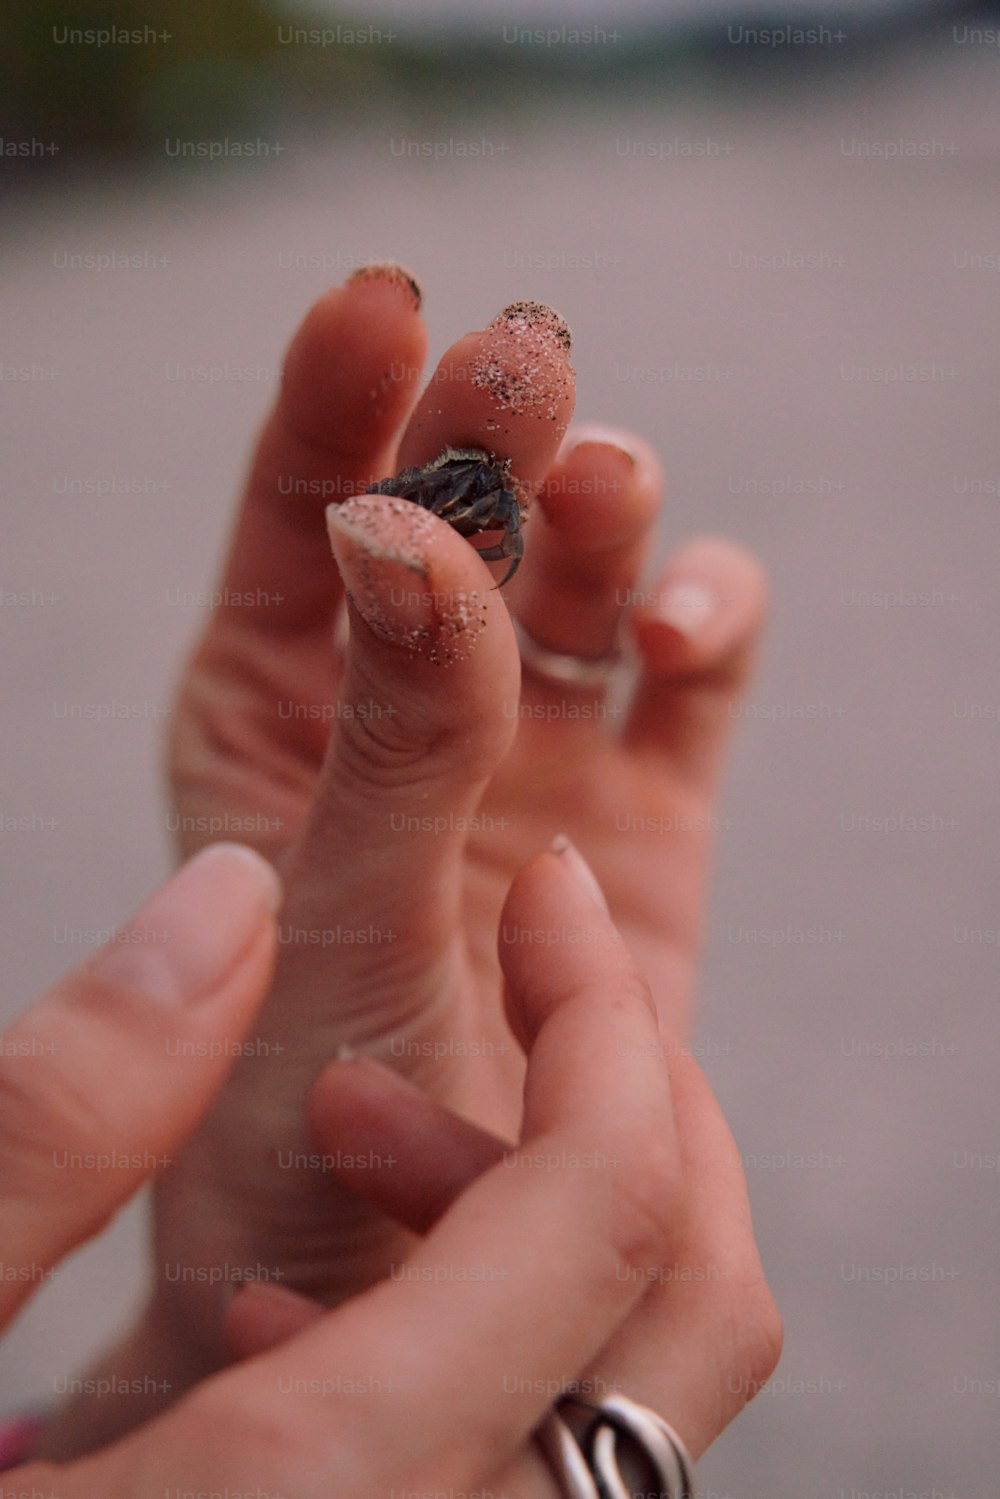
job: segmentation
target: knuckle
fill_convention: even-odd
[[[333,744],[333,772],[349,791],[362,794],[400,790],[411,792],[416,782],[427,786],[448,785],[450,801],[452,786],[473,785],[491,775],[507,750],[505,736],[491,724],[444,722],[434,712],[434,705],[411,702],[393,708],[393,712],[360,712],[366,702],[355,700],[356,711],[340,718]]]
[[[783,1322],[772,1293],[760,1271],[751,1279],[734,1284],[728,1310],[728,1339],[731,1352],[731,1366],[739,1376],[729,1380],[729,1388],[740,1395],[739,1406],[744,1405],[755,1397],[777,1367],[783,1348]]]
[[[0,1157],[3,1163],[3,1176],[7,1189],[16,1188],[20,1178],[33,1174],[32,1168],[39,1169],[45,1157],[45,1148],[37,1128],[38,1102],[11,1064],[5,1060],[0,1063],[0,1115],[4,1122]]]
[[[63,1499],[69,1499],[69,1492],[66,1486],[66,1464],[47,1461],[33,1461],[27,1464],[17,1466],[16,1473],[10,1476],[16,1479],[17,1487],[0,1491],[14,1499],[26,1499],[37,1495],[41,1499],[55,1499],[56,1495]],[[76,1489],[75,1494],[79,1495],[80,1491]]]
[[[8,1205],[18,1202],[30,1203],[35,1212],[45,1212],[53,1223],[72,1212],[78,1242],[104,1230],[116,1207],[102,1186],[86,1179],[91,1159],[96,1164],[108,1149],[108,1134],[100,1102],[75,1083],[71,1069],[65,1065],[47,1066],[43,1077],[33,1068],[30,1076],[5,1061],[0,1066],[0,1116],[3,1120],[3,1137],[0,1143],[0,1197]]]
[[[0,1116],[4,1121],[3,1157],[22,1180],[31,1180],[39,1192],[49,1183],[53,1192],[66,1191],[73,1176],[72,1161],[57,1165],[66,1153],[86,1158],[124,1150],[130,1127],[129,1102],[142,1088],[144,1053],[155,1044],[158,1022],[145,1005],[136,1007],[137,993],[105,980],[83,967],[59,982],[9,1034],[32,1048],[29,1066],[21,1056],[0,1056]],[[131,1065],[113,1089],[106,1086],[107,1071],[125,1056]]]
[[[178,1410],[177,1417],[184,1428],[184,1435],[209,1471],[214,1464],[230,1467],[236,1454],[243,1473],[257,1475],[280,1472],[282,1463],[287,1466],[293,1447],[283,1413],[276,1410],[274,1402],[255,1399],[249,1393],[239,1398],[226,1379],[208,1382],[186,1399]]]
[[[765,1281],[761,1278],[747,1318],[745,1354],[753,1380],[759,1385],[765,1382],[777,1367],[782,1353],[784,1337],[783,1320],[772,1293]]]
[[[48,1058],[44,1070],[32,1068],[29,1073],[6,1059],[0,1062],[0,1113],[4,1120],[4,1156],[8,1166],[40,1180],[51,1175],[54,1158],[65,1149],[85,1150],[103,1138],[106,1132],[101,1102],[76,1083],[72,1067],[66,1065],[65,1049],[61,1055]]]
[[[404,724],[402,714],[366,715],[356,713],[341,719],[338,725],[334,748],[334,764],[337,774],[353,788],[381,791],[399,786],[410,786],[415,779],[426,777],[440,755],[446,736],[418,718],[408,716]]]
[[[579,945],[569,942],[559,954],[567,953],[567,959],[542,977],[528,976],[539,988],[538,1000],[546,1016],[571,1003],[577,1013],[592,1011],[612,1025],[622,1016],[628,1023],[636,1010],[646,1010],[651,1026],[654,1003],[649,986],[616,928],[610,928],[605,952],[613,961],[613,997],[609,999],[609,977],[611,970],[598,969],[588,955],[579,961]],[[629,1140],[629,1148],[636,1154],[642,1149],[639,1136]],[[627,1023],[625,1029],[631,1039],[634,1027]]]
[[[269,1385],[249,1382],[224,1374],[198,1388],[177,1407],[176,1420],[183,1436],[182,1449],[198,1453],[199,1491],[232,1493],[234,1477],[239,1491],[295,1494],[296,1499],[327,1499],[335,1470],[345,1493],[361,1493],[370,1459],[335,1401],[326,1401],[321,1420],[314,1400],[293,1401],[280,1398],[280,1379]],[[138,1485],[135,1492],[148,1492]]]
[[[617,1253],[625,1266],[643,1271],[664,1264],[664,1256],[677,1230],[680,1184],[680,1165],[676,1153],[667,1140],[651,1134],[638,1141],[632,1158],[620,1173],[613,1210],[613,1231]]]

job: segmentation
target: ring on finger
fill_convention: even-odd
[[[604,656],[595,658],[554,651],[539,644],[515,617],[512,621],[523,665],[539,678],[557,684],[596,689],[606,687],[627,664],[622,650],[616,648]]]
[[[624,1396],[612,1395],[595,1404],[569,1396],[560,1401],[538,1432],[541,1447],[569,1499],[633,1499],[635,1491],[622,1474],[619,1457],[628,1450],[639,1457],[644,1472],[652,1476],[657,1488],[649,1490],[649,1479],[644,1479],[643,1493],[655,1492],[662,1499],[692,1499],[696,1490],[693,1463],[679,1435],[658,1413]],[[592,1419],[578,1442],[560,1414],[560,1406],[574,1405],[592,1411]]]

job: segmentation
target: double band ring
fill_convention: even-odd
[[[667,1422],[655,1412],[621,1395],[610,1395],[596,1404],[565,1396],[537,1432],[541,1448],[569,1499],[633,1499],[637,1484],[642,1495],[658,1494],[658,1499],[695,1499],[694,1465],[679,1436]],[[578,1440],[559,1412],[569,1405],[590,1412],[590,1419]],[[631,1480],[624,1477],[621,1462],[630,1462]]]

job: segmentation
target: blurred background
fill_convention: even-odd
[[[1000,991],[998,453],[997,388],[1000,270],[1000,13],[989,7],[876,2],[751,6],[623,0],[612,9],[557,0],[379,0],[355,11],[326,5],[74,3],[16,5],[3,26],[2,415],[2,925],[7,1015],[83,956],[169,869],[169,832],[159,764],[173,680],[199,625],[254,432],[271,401],[285,343],[312,299],[368,259],[401,258],[424,283],[433,354],[516,298],[551,301],[572,324],[581,416],[631,425],[657,443],[670,476],[660,552],[696,531],[725,531],[759,551],[773,579],[774,612],[755,692],[740,714],[723,818],[697,1046],[743,1150],[765,1264],[786,1321],[786,1354],[768,1387],[701,1462],[702,1498],[987,1499],[1000,1493],[998,995]],[[55,1274],[0,1351],[0,1408],[53,1395],[141,1295],[142,1207]]]

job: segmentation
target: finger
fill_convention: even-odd
[[[4,1322],[61,1257],[96,1232],[188,1136],[216,1093],[255,1014],[271,974],[276,941],[277,878],[270,867],[247,848],[223,844],[208,849],[184,866],[109,944],[36,1003],[4,1033],[0,1066],[0,1114],[2,1118],[0,1196],[4,1263],[19,1270],[0,1279],[0,1322]]]
[[[332,1174],[370,1204],[416,1233],[426,1233],[472,1180],[497,1162],[510,1145],[462,1118],[372,1056],[358,1055],[329,1064],[318,1077],[310,1095],[309,1114],[313,1137],[329,1161]],[[517,1003],[513,991],[507,995],[510,1018],[527,1046],[540,1021],[576,981],[592,983],[603,993],[602,985],[620,983],[622,970],[638,1002],[645,1003],[649,992],[606,918],[605,906],[581,906],[589,925],[566,925],[565,913],[553,912],[560,922],[547,930],[540,925],[549,907],[538,895],[552,887],[551,859],[527,868],[515,884],[501,927],[512,943],[539,938],[549,945],[607,940],[610,951],[589,956],[587,976],[565,964],[560,951],[537,982],[516,974]],[[589,869],[566,839],[557,839],[560,862],[589,893],[600,892]],[[534,1019],[525,1018],[525,1005],[530,1008]],[[530,919],[531,928],[518,924]]]
[[[251,626],[284,637],[291,630],[326,628],[340,599],[325,558],[324,513],[328,504],[363,492],[390,467],[392,449],[400,426],[414,401],[426,353],[426,330],[419,314],[421,295],[415,280],[400,266],[390,264],[366,266],[321,298],[307,315],[287,351],[277,405],[259,440],[223,580],[224,602],[216,618],[238,628]]]
[[[694,1456],[704,1450],[753,1396],[773,1370],[781,1349],[781,1322],[759,1260],[739,1151],[703,1072],[681,1043],[665,1035],[647,1050],[667,1062],[685,1187],[671,1258],[642,1270],[618,1262],[614,1274],[643,1287],[643,1302],[586,1370],[573,1371],[595,1391],[620,1391],[662,1413],[679,1430]],[[404,1227],[425,1234],[470,1184],[510,1149],[504,1142],[464,1121],[383,1066],[363,1058],[355,1064],[336,1062],[317,1080],[312,1116],[318,1144],[332,1157],[349,1163],[334,1170],[339,1179]],[[361,1164],[373,1152],[394,1163],[392,1170],[370,1171]]]
[[[509,898],[520,922],[530,917],[529,898],[542,899],[545,920],[556,910],[578,930],[590,923],[607,928],[599,964],[567,943],[562,1003],[554,1003],[536,987],[523,997],[522,1011],[532,1035],[526,1128],[520,1149],[476,1181],[407,1262],[405,1277],[380,1284],[270,1354],[215,1380],[212,1394],[190,1401],[191,1425],[203,1441],[239,1417],[243,1430],[268,1433],[248,1456],[261,1483],[271,1478],[281,1431],[295,1431],[294,1455],[280,1477],[295,1490],[299,1473],[333,1481],[344,1494],[382,1492],[401,1476],[463,1487],[500,1467],[518,1450],[566,1379],[601,1347],[636,1302],[635,1282],[613,1277],[615,1263],[656,1264],[669,1249],[674,1230],[672,1206],[676,1149],[666,1073],[643,1055],[657,1035],[649,998],[635,994],[623,944],[613,941],[606,916],[556,855],[548,854],[520,876]],[[360,1400],[331,1388],[331,1371],[345,1367],[381,1380],[379,1398]],[[275,1388],[296,1391],[293,1412],[277,1410]],[[484,1263],[497,1273],[463,1277],[455,1270]]]
[[[289,346],[277,405],[260,436],[219,590],[222,602],[215,608],[187,669],[168,745],[172,783],[182,796],[186,829],[179,842],[187,852],[212,839],[203,829],[218,826],[221,782],[232,826],[246,826],[258,846],[277,857],[301,822],[301,808],[310,794],[328,735],[328,720],[313,714],[334,695],[337,669],[331,629],[342,598],[342,586],[328,556],[324,517],[327,504],[369,489],[374,479],[393,470],[392,449],[398,430],[415,397],[426,348],[418,288],[406,271],[392,265],[366,267],[322,298],[311,310]],[[261,816],[260,797],[261,768],[273,789],[267,817]],[[296,711],[281,713],[282,700]]]
[[[649,547],[662,498],[662,470],[650,446],[621,429],[589,424],[572,428],[541,490],[531,529],[531,547],[511,591],[512,609],[532,639],[549,651],[599,659],[615,650],[620,618],[630,602]],[[553,685],[526,672],[526,687],[551,696]]]
[[[309,1099],[309,1118],[314,1139],[337,1179],[374,1207],[412,1231],[424,1235],[469,1184],[502,1157],[506,1143],[435,1101],[420,1087],[372,1057],[359,1056],[352,1060],[329,1063],[316,1080]],[[383,1164],[383,1169],[370,1169],[372,1160]]]
[[[647,752],[669,763],[691,786],[709,790],[718,772],[731,723],[731,708],[745,688],[752,668],[767,605],[766,581],[759,561],[741,547],[722,538],[706,537],[691,540],[670,557],[646,600],[630,613],[629,625],[643,658],[643,668],[624,731],[624,742],[637,751]]]
[[[289,1034],[289,1059],[302,1055],[314,1072],[317,1039],[314,1026],[295,1025],[304,1004],[331,995],[331,972],[336,973],[336,1011],[326,998],[321,1014],[336,1027],[329,1050],[346,1037],[358,1045],[370,1035],[394,1031],[437,1004],[456,973],[461,857],[485,785],[515,734],[519,669],[510,621],[485,565],[452,527],[409,501],[372,494],[331,509],[329,520],[333,546],[350,594],[350,639],[337,717],[306,826],[285,870],[289,894],[282,921],[287,940],[269,1018]],[[332,926],[331,911],[338,931],[362,936],[327,947],[318,940]]]
[[[332,1164],[332,1173],[365,1200],[414,1232],[427,1233],[470,1181],[493,1165],[509,1148],[493,1134],[461,1118],[371,1056],[330,1063],[317,1078],[310,1097],[309,1116],[314,1139]],[[618,993],[627,994],[635,1004],[651,1006],[648,987],[608,917],[606,902],[591,870],[568,839],[558,837],[551,851],[525,865],[513,882],[500,925],[500,955],[507,981],[506,1004],[510,1025],[527,1050],[544,1021],[569,995],[586,992],[613,1011]],[[559,898],[569,878],[575,882],[574,920]],[[654,1059],[662,1054],[658,1039],[647,1052]],[[373,1158],[389,1169],[369,1170]]]
[[[757,1392],[777,1364],[782,1346],[782,1324],[757,1251],[741,1158],[726,1121],[701,1068],[677,1041],[664,1039],[686,1186],[684,1222],[669,1259],[638,1274],[648,1289],[642,1305],[583,1374],[595,1388],[617,1390],[663,1415],[678,1431],[694,1457],[699,1456]],[[630,1277],[637,1273],[619,1263],[614,1274]]]
[[[557,836],[549,852],[529,862],[515,876],[501,915],[498,950],[505,981],[505,1008],[510,1025],[526,1051],[532,1047],[536,1033],[551,1012],[579,987],[615,1011],[620,998],[645,1005],[656,1015],[649,987],[609,916],[606,897],[580,851],[563,835]],[[553,893],[552,869],[569,873],[590,896],[589,905],[577,902],[572,920]]]
[[[321,1304],[299,1293],[275,1283],[249,1281],[239,1287],[226,1306],[223,1323],[223,1337],[231,1358],[240,1360],[257,1355],[288,1340],[322,1317],[325,1309]]]

